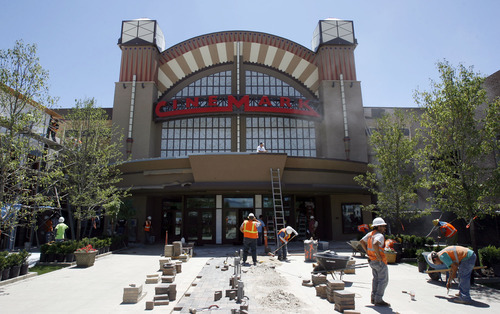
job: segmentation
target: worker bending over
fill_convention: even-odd
[[[439,227],[440,235],[438,238],[442,237],[446,238],[446,244],[449,245],[454,245],[457,243],[458,235],[457,229],[452,225],[449,223],[442,221],[438,219],[434,219],[433,222],[434,226],[438,226]]]
[[[450,246],[438,252],[432,252],[426,257],[431,264],[441,265],[439,264],[444,264],[449,268],[451,268],[450,275],[446,285],[448,290],[451,286],[451,282],[456,277],[458,269],[459,287],[459,292],[452,301],[456,303],[471,304],[472,300],[470,296],[470,279],[476,260],[476,255],[473,250],[460,246]]]
[[[293,238],[294,237],[299,234],[290,226],[285,227],[287,228],[282,228],[278,233],[278,239],[279,237],[281,247],[278,251],[278,260],[283,261],[288,261],[286,257],[287,257],[287,244],[291,239],[292,232],[294,234]]]

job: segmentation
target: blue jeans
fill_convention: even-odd
[[[465,260],[462,260],[459,265],[458,271],[459,287],[459,293],[462,300],[470,302],[471,301],[470,292],[470,280],[473,269],[476,261],[476,256],[474,252],[470,257]]]
[[[248,238],[244,238],[243,241],[244,248],[243,255],[243,263],[247,263],[246,262],[248,255],[249,250],[251,250],[252,259],[254,264],[257,262],[257,239]]]
[[[381,302],[383,300],[383,296],[388,283],[389,278],[388,273],[388,267],[384,262],[380,261],[369,261],[369,265],[372,269],[373,278],[372,281],[372,288],[371,297],[375,303]]]

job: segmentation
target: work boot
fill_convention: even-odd
[[[375,303],[375,307],[376,306],[391,307],[389,306],[391,305],[383,300],[380,301]]]
[[[472,304],[472,302],[471,301],[463,300],[462,298],[458,297],[451,300],[451,301],[455,303],[466,304]]]

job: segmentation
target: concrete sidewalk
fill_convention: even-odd
[[[133,247],[121,252],[99,258],[91,268],[70,267],[20,281],[0,286],[0,308],[2,313],[134,313],[145,311],[146,300],[153,300],[155,284],[145,284],[146,275],[158,273],[163,246],[159,245]],[[473,311],[481,313],[500,313],[500,292],[480,285],[473,286],[471,292],[474,303],[470,305],[455,304],[448,300],[457,292],[456,286],[450,290],[450,296],[446,295],[445,283],[430,281],[428,275],[419,273],[416,267],[406,264],[389,265],[389,282],[384,299],[391,304],[391,308],[376,307],[370,304],[370,296],[372,275],[369,267],[356,269],[356,274],[346,274],[342,277],[348,290],[355,293],[356,311],[363,313],[469,313]],[[290,249],[290,262],[276,262],[276,269],[286,280],[288,284],[283,286],[283,290],[292,293],[309,306],[303,313],[334,312],[334,304],[316,296],[315,288],[302,286],[302,280],[311,278],[312,264],[304,261],[303,246],[302,242],[293,242]],[[204,267],[214,258],[233,256],[242,247],[236,246],[207,246],[195,247],[195,256],[182,265],[182,272],[176,276],[174,282],[177,286],[177,299],[168,305],[155,307],[153,312],[178,312],[173,309],[179,304],[186,304],[187,296],[197,288],[192,285]],[[136,304],[122,304],[123,289],[132,283],[138,285],[142,284],[146,296]],[[344,255],[351,255],[351,251],[344,243],[330,243],[330,249]],[[264,254],[264,248],[259,246],[260,260],[264,262],[270,258]],[[244,291],[249,300],[249,312],[252,313],[252,298],[251,291]],[[401,292],[413,290],[416,295],[416,301],[411,301],[410,296]],[[366,258],[356,258],[357,264],[366,263]],[[213,293],[206,298],[213,304]],[[241,279],[245,282],[245,273]],[[213,311],[220,314],[224,311]]]

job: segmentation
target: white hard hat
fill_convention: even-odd
[[[255,218],[255,215],[252,213],[251,212],[248,216],[248,218]]]
[[[289,234],[293,233],[293,228],[291,226],[287,226],[286,229],[286,233]]]
[[[148,216],[147,219],[150,220],[151,220],[151,216]]]
[[[314,216],[310,216],[310,219],[314,219]]]
[[[60,223],[62,223],[66,220],[62,217],[60,217],[59,220]]]
[[[372,225],[374,227],[380,226],[384,226],[387,225],[385,221],[382,218],[378,217],[374,219]]]

